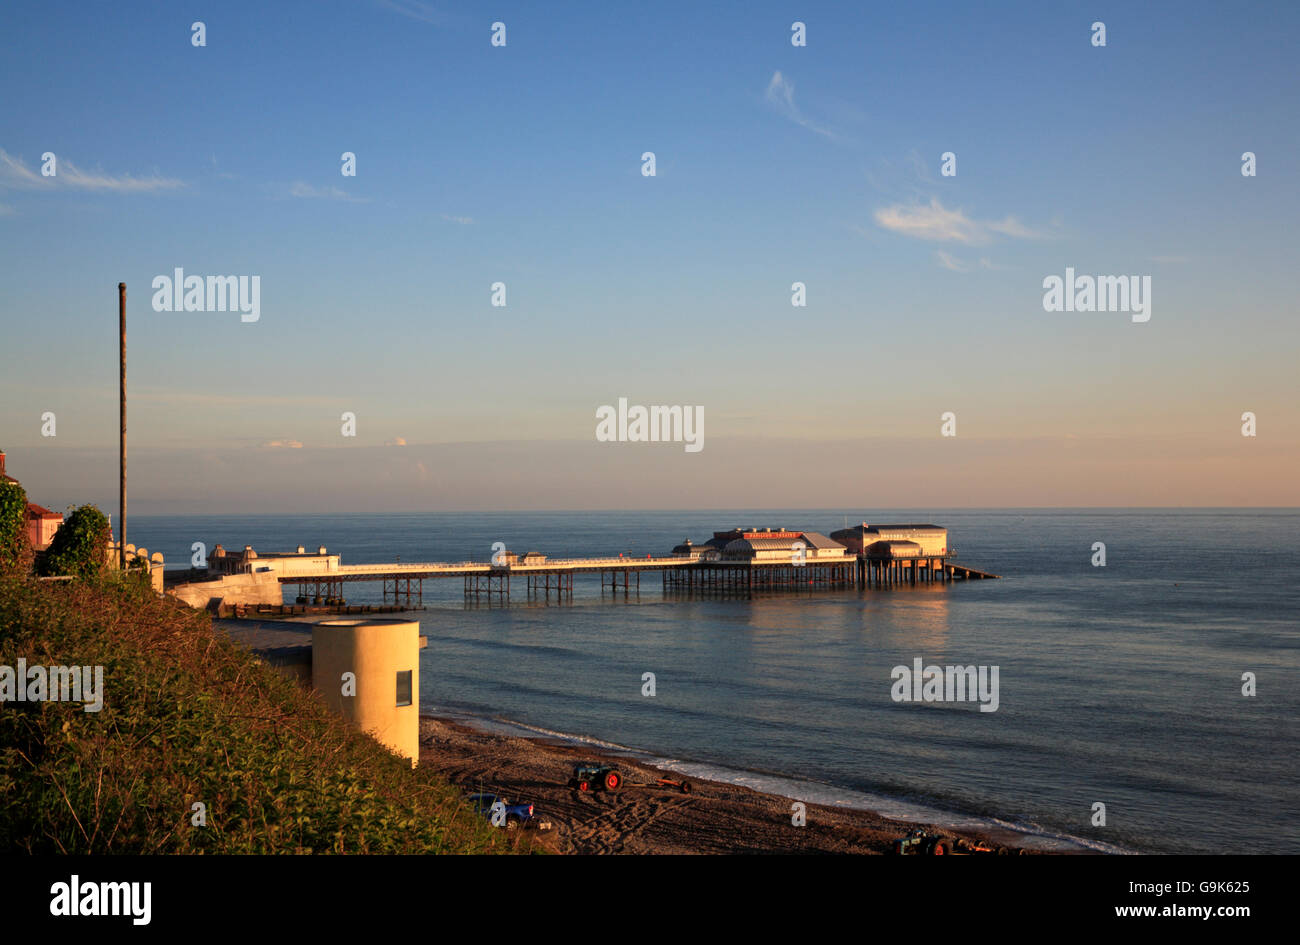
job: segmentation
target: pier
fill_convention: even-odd
[[[572,597],[575,574],[599,574],[602,588],[639,591],[642,571],[665,571],[683,566],[681,559],[673,556],[641,559],[613,556],[577,559],[554,559],[538,563],[442,562],[340,565],[310,575],[297,570],[277,576],[282,585],[298,584],[299,596],[315,601],[342,599],[344,586],[356,582],[382,582],[384,598],[423,606],[423,581],[461,577],[466,598],[489,597],[510,598],[512,588],[522,584],[527,597]]]
[[[381,583],[384,607],[423,608],[424,581],[461,579],[465,600],[508,601],[521,591],[528,600],[572,600],[575,575],[598,574],[602,593],[639,594],[643,575],[658,573],[664,594],[741,595],[772,591],[893,588],[965,580],[997,579],[998,575],[951,561],[946,528],[925,524],[871,526],[865,523],[826,536],[815,532],[768,528],[737,528],[720,532],[699,546],[686,539],[669,554],[550,559],[536,550],[522,554],[496,549],[490,561],[432,562],[401,562],[348,565],[322,547],[313,553],[300,546],[292,552],[258,554],[249,545],[239,552],[229,552],[217,545],[209,567],[222,577],[191,586],[244,592],[253,587],[246,600],[223,595],[220,599],[229,604],[315,611],[322,607],[350,611],[344,589],[357,582]],[[283,586],[298,587],[294,605],[283,604]]]
[[[777,563],[714,561],[683,562],[678,556],[640,559],[611,557],[551,561],[537,565],[493,565],[486,563],[405,563],[354,565],[313,576],[295,575],[278,577],[281,585],[298,585],[298,595],[316,603],[344,599],[344,586],[356,582],[382,582],[384,600],[423,607],[423,581],[462,577],[465,598],[492,597],[507,601],[521,585],[527,598],[572,598],[575,574],[599,574],[602,592],[640,593],[642,573],[659,572],[664,592],[727,593],[788,589],[879,588],[960,580],[995,579],[1000,576],[936,557],[889,560],[859,556],[832,562]]]

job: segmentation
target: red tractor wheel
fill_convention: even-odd
[[[604,787],[608,792],[617,792],[622,786],[622,779],[620,774],[615,771],[610,771],[605,774],[603,781]]]
[[[691,782],[683,780],[680,785],[680,789],[683,794],[690,794],[692,789]]]
[[[587,780],[582,780],[577,783],[577,788],[579,791],[584,793],[590,791],[590,784]]]
[[[951,854],[951,847],[949,841],[945,840],[939,840],[934,843],[932,854],[935,855],[944,855]]]

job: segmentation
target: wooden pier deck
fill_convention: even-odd
[[[313,603],[341,601],[345,583],[382,581],[384,598],[422,606],[423,581],[462,577],[466,599],[485,596],[509,599],[512,586],[522,580],[528,597],[542,595],[572,598],[574,574],[600,574],[601,589],[639,591],[642,573],[660,573],[664,592],[749,593],[758,590],[796,589],[865,588],[977,579],[997,579],[998,575],[948,561],[945,555],[904,558],[857,556],[807,560],[803,562],[727,560],[692,560],[677,555],[639,558],[620,556],[546,560],[538,563],[426,562],[344,565],[315,573],[291,572],[278,575],[280,584],[298,584],[300,598]]]

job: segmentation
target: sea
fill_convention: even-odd
[[[650,573],[628,592],[602,589],[597,575],[575,577],[572,600],[529,596],[517,580],[510,600],[466,599],[461,577],[424,582],[424,609],[412,613],[429,640],[420,665],[420,710],[492,730],[619,751],[692,776],[731,781],[803,801],[873,810],[900,819],[1013,832],[1029,847],[1121,853],[1300,853],[1300,589],[1300,509],[879,509],[747,510],[528,512],[289,516],[131,516],[129,540],[163,553],[169,567],[188,567],[195,542],[271,552],[325,546],[345,563],[488,560],[495,544],[556,557],[663,554],[688,537],[698,544],[731,527],[780,527],[829,533],[848,524],[922,522],[947,526],[954,560],[1002,578],[882,589],[795,590],[724,599],[681,595]],[[998,667],[997,711],[980,711],[980,702],[900,701],[896,668],[922,665]],[[379,584],[347,586],[349,603],[382,603]]]

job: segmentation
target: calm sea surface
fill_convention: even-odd
[[[777,594],[751,600],[665,598],[658,577],[643,576],[640,595],[602,594],[596,576],[576,578],[573,602],[528,602],[520,581],[508,606],[465,603],[461,579],[426,582],[421,624],[430,641],[421,658],[421,711],[459,715],[635,749],[680,768],[815,800],[908,815],[920,807],[938,822],[994,822],[1030,832],[1041,846],[1069,843],[1142,852],[1300,852],[1300,731],[1300,510],[897,510],[851,514],[848,523],[918,521],[947,525],[956,561],[1006,576],[1003,580],[900,589]],[[270,551],[325,545],[346,563],[486,560],[495,541],[556,557],[664,553],[687,536],[699,543],[724,527],[769,525],[829,532],[846,524],[841,511],[725,511],[716,512],[462,513],[379,516],[249,517],[131,517],[129,537],[178,567],[188,565],[193,541]],[[996,712],[979,712],[976,703],[899,704],[891,699],[891,670],[919,658],[927,664],[998,665],[1001,702]],[[379,585],[352,585],[349,602],[379,602]],[[656,674],[656,696],[642,697],[642,673]],[[1106,567],[1090,565],[1096,541],[1106,544]],[[1258,695],[1242,696],[1242,675],[1256,676]],[[1091,825],[1096,803],[1105,804],[1106,826]]]

